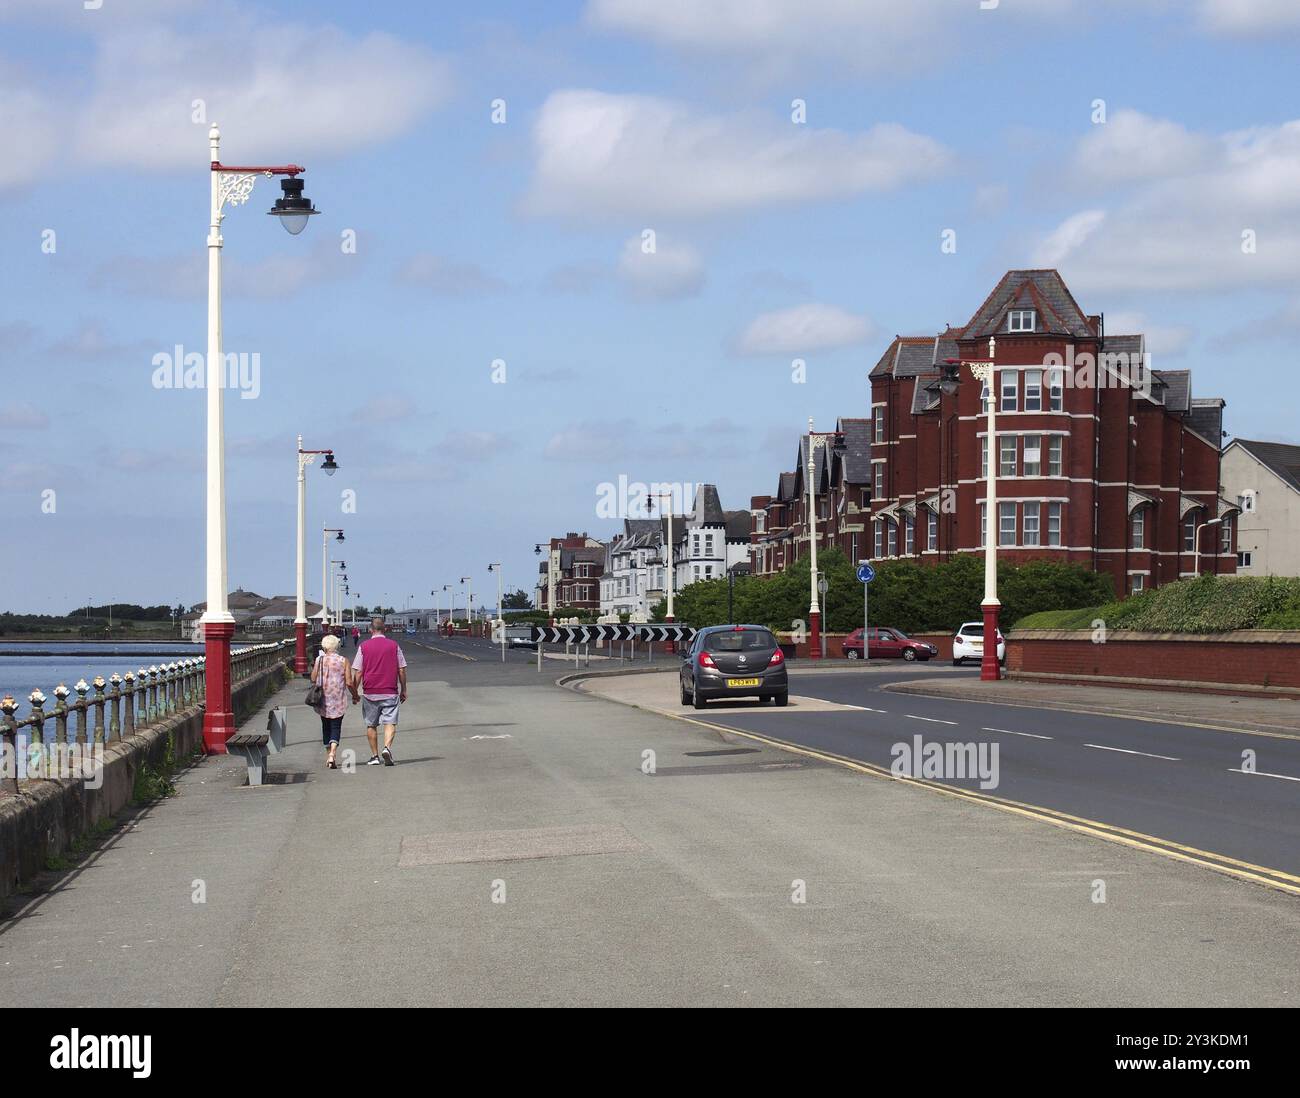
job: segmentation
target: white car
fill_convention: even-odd
[[[968,622],[960,625],[953,638],[952,661],[954,666],[961,666],[968,661],[981,662],[983,657],[984,637],[984,622]],[[1005,640],[999,629],[997,637],[997,656],[1000,664],[1005,662]]]

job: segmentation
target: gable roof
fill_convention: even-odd
[[[866,484],[871,482],[871,462],[872,420],[865,418],[841,418],[836,425],[842,439],[840,453],[843,471],[843,481],[852,484]]]
[[[1265,466],[1293,489],[1300,492],[1300,445],[1257,441],[1238,438],[1234,438],[1230,446],[1239,446]]]
[[[749,541],[752,527],[752,518],[750,512],[746,510],[725,511],[725,539],[730,540],[738,540]]]

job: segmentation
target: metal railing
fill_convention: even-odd
[[[54,709],[46,711],[47,696],[38,688],[29,694],[30,714],[17,720],[18,703],[11,694],[0,700],[0,738],[9,760],[17,760],[20,735],[32,754],[35,748],[75,746],[92,751],[131,736],[205,701],[205,657],[200,656],[112,675],[107,679],[97,674],[89,684],[82,678],[71,689],[62,682],[54,690]],[[283,660],[283,654],[293,643],[282,641],[238,648],[231,653],[231,676],[233,685]],[[4,785],[11,792],[17,791],[17,769],[5,775]],[[52,720],[52,739],[46,739],[46,725]],[[75,691],[76,701],[67,702]]]

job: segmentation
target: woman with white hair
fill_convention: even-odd
[[[320,684],[323,694],[323,699],[317,711],[321,719],[323,742],[327,749],[327,768],[337,769],[336,754],[341,734],[342,721],[347,709],[351,674],[349,661],[338,652],[340,641],[338,635],[330,634],[323,638],[320,651],[311,674],[311,682]]]

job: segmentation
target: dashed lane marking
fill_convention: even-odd
[[[1110,746],[1085,743],[1083,746],[1096,749],[1146,757],[1170,761],[1182,761],[1179,758]]]
[[[1044,735],[1004,729],[988,727],[983,727],[983,731],[1001,734],[1008,734],[1044,740],[1052,740],[1053,737]]]
[[[908,719],[912,719],[952,726],[956,726],[958,722],[908,714],[904,714]]]
[[[1241,768],[1229,768],[1229,772],[1233,772],[1247,774],[1254,776],[1261,776],[1274,778],[1296,782],[1300,782],[1300,777],[1266,772],[1252,771],[1248,771]]]

